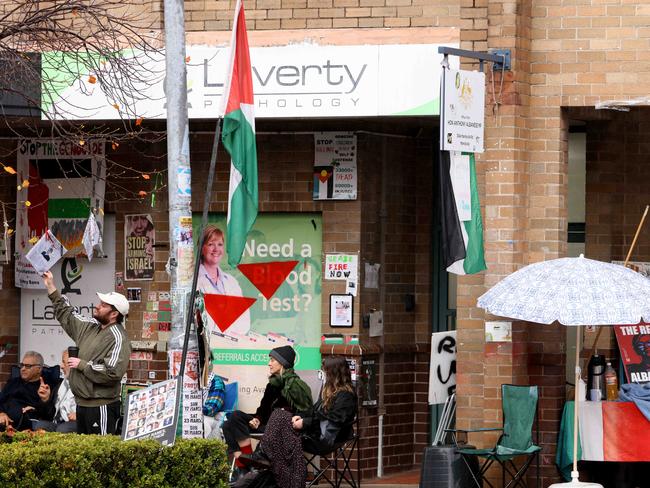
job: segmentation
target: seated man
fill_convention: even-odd
[[[42,370],[44,362],[42,355],[34,351],[26,352],[20,365],[20,377],[10,379],[0,393],[0,430],[4,430],[10,426],[17,430],[27,430],[32,428],[31,419],[52,420],[55,412],[54,396],[52,392],[59,384],[47,384],[42,377]]]
[[[63,373],[63,379],[59,385],[56,392],[54,421],[42,420],[37,421],[33,427],[33,431],[41,429],[52,432],[73,433],[77,432],[76,419],[76,403],[68,381],[68,376],[71,368],[67,364],[69,355],[67,349],[62,352],[62,361],[61,366]]]

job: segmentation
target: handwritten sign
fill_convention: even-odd
[[[441,404],[456,390],[456,356],[457,352],[456,341],[456,331],[432,333],[429,381],[428,404]]]

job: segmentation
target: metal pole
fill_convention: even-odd
[[[169,256],[168,267],[170,275],[171,293],[171,319],[172,323],[171,334],[168,345],[170,349],[178,349],[183,345],[183,354],[178,375],[182,378],[185,366],[186,349],[197,350],[198,346],[195,336],[191,339],[185,331],[184,320],[188,306],[187,297],[191,289],[186,278],[189,274],[188,270],[179,270],[179,245],[176,233],[180,228],[181,221],[185,218],[191,219],[191,194],[190,185],[191,179],[189,149],[189,131],[187,105],[186,58],[184,20],[184,0],[164,0],[165,45],[166,67],[165,89],[167,112],[168,191],[169,199]],[[193,252],[193,247],[183,248],[183,252]]]

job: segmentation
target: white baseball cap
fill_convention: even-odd
[[[101,301],[108,304],[113,306],[120,313],[124,316],[128,315],[129,309],[129,303],[126,297],[121,294],[116,292],[102,293],[97,292],[97,295]]]

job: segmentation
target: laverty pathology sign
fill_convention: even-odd
[[[257,117],[333,117],[411,115],[437,115],[439,110],[439,85],[441,56],[438,52],[439,44],[393,44],[325,45],[306,42],[251,48],[252,73]],[[220,114],[224,79],[229,50],[228,46],[188,45],[187,50],[189,61],[187,65],[188,110],[190,118],[216,118]],[[107,100],[97,85],[88,82],[88,76],[81,76],[74,84],[59,93],[57,100],[49,109],[49,116],[56,117],[91,119],[114,119],[120,116],[112,100]],[[149,73],[160,73],[158,81],[135,87],[138,93],[138,101],[129,113],[148,118],[164,118],[166,113],[163,86],[164,54],[160,54],[145,63]]]

